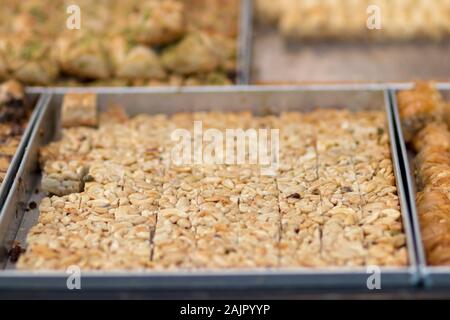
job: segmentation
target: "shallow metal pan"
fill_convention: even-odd
[[[286,110],[308,111],[317,108],[346,108],[352,110],[384,110],[388,121],[394,167],[402,210],[404,230],[406,234],[410,265],[405,267],[381,268],[381,289],[410,288],[417,284],[418,277],[413,239],[401,174],[392,116],[387,92],[382,85],[362,85],[348,86],[336,85],[334,86],[303,86],[263,87],[245,86],[213,88],[203,87],[157,89],[153,88],[111,88],[102,92],[97,88],[100,111],[113,102],[123,105],[130,115],[144,112],[149,113],[172,113],[182,111],[218,110],[226,111],[251,110],[256,114],[276,113]],[[359,268],[289,269],[268,269],[212,271],[130,272],[111,273],[107,272],[82,272],[82,288],[92,290],[242,290],[288,289],[301,290],[344,290],[348,289],[359,290],[370,293],[367,287],[367,281],[370,274],[364,266]],[[28,229],[34,224],[37,218],[37,210],[23,210],[30,201],[38,201],[42,196],[41,192],[36,192],[40,178],[37,160],[38,148],[52,140],[58,132],[59,111],[63,93],[53,93],[51,99],[39,117],[19,172],[2,214],[3,219],[0,224],[4,226],[8,222],[8,237],[23,243]],[[13,265],[7,263],[4,270],[0,272],[0,290],[11,289],[22,290],[36,288],[52,290],[66,290],[67,275],[62,272],[24,272],[15,270]],[[6,262],[4,257],[0,261]]]
[[[21,140],[16,150],[15,154],[10,163],[7,173],[3,182],[0,186],[0,209],[2,208],[7,196],[12,183],[13,183],[17,170],[19,166],[25,150],[25,148],[31,135],[32,130],[36,121],[44,101],[44,97],[36,93],[28,93],[27,91],[26,95],[27,103],[30,103],[34,108],[23,133]]]
[[[311,41],[285,39],[281,33],[275,27],[262,25],[256,23],[253,28],[252,68],[251,83],[255,84],[268,83],[300,83],[363,82],[367,81],[380,82],[404,82],[413,79],[422,80],[435,79],[441,81],[449,81],[450,65],[448,61],[448,55],[450,48],[450,38],[441,42],[421,40],[407,41],[387,41],[383,42],[362,40],[358,41],[321,40]]]
[[[410,208],[411,219],[415,243],[416,249],[416,253],[420,275],[423,280],[426,287],[431,288],[446,288],[450,287],[450,267],[427,266],[425,251],[422,241],[419,219],[416,204],[416,188],[414,176],[412,170],[413,167],[412,162],[413,155],[411,151],[407,149],[403,135],[401,119],[399,113],[397,99],[397,93],[402,90],[406,90],[413,87],[412,83],[407,84],[392,86],[390,93],[393,108],[395,124],[399,142],[398,143],[402,161],[400,162],[405,166],[402,168],[405,184],[405,188],[408,194],[408,204]],[[446,100],[450,100],[450,83],[440,83],[436,86],[443,94]]]

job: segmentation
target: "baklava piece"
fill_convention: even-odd
[[[12,80],[0,84],[0,122],[11,121],[18,121],[22,119],[26,112],[25,104],[25,95],[23,86],[19,82]]]
[[[85,93],[81,94],[77,93],[73,93],[64,95],[63,105],[62,103],[61,123],[62,127],[69,128],[67,127],[85,126],[89,126],[93,127],[97,126],[98,122],[97,105],[97,95],[90,93]]]
[[[124,37],[115,37],[111,43],[112,61],[113,63],[115,76],[120,79],[125,79],[129,80],[140,79],[148,80],[151,79],[160,80],[166,78],[166,73],[158,56],[152,49],[142,45],[134,45]]]
[[[51,53],[51,43],[49,40],[34,34],[23,34],[25,35],[10,36],[7,41],[6,58],[8,65],[9,71],[12,77],[24,83],[35,85],[49,85],[54,82],[59,74],[59,72],[56,61],[53,60]]]
[[[283,8],[283,2],[287,2],[284,0],[275,1],[269,0],[255,0],[255,11],[256,15],[255,15],[259,22],[264,23],[276,23],[279,19],[282,14]]]
[[[424,129],[419,132],[413,139],[413,145],[416,152],[419,152],[426,149],[427,151],[438,150],[450,150],[450,131],[446,127],[444,123],[433,122],[426,125]]]
[[[212,72],[218,68],[221,63],[221,59],[220,54],[214,46],[214,42],[210,35],[203,33],[194,33],[187,36],[181,41],[165,50],[161,57],[163,65],[169,70],[175,73],[184,75],[199,74]]]
[[[42,183],[41,186],[43,191],[53,195],[62,196],[74,193],[82,192],[84,185],[84,178],[87,172],[87,169],[82,162],[76,161],[53,161],[51,162],[46,162],[43,171]]]
[[[416,175],[416,180],[420,189],[427,187],[425,186],[444,187],[450,188],[450,133],[447,129],[445,124],[441,123],[442,124],[431,123],[424,128],[414,139],[414,145],[418,153],[415,159]]]
[[[450,196],[448,192],[446,193],[438,188],[426,187],[425,189],[417,194],[417,207],[419,214],[419,218],[421,227],[422,239],[426,253],[428,263],[431,265],[450,265],[450,258],[449,254],[450,250]]]
[[[129,18],[125,19],[126,23],[124,30],[133,42],[155,47],[165,45],[175,41],[181,37],[186,31],[186,23],[183,3],[179,1],[167,0],[157,1],[153,0],[136,3],[131,12]]]
[[[111,77],[112,72],[106,46],[103,40],[99,39],[97,35],[89,31],[75,31],[62,33],[54,44],[52,54],[62,72],[67,75],[89,80],[102,79],[106,79]]]
[[[432,83],[417,83],[413,89],[399,92],[397,97],[398,99],[398,106],[403,128],[404,137],[406,142],[410,142],[419,131],[427,124],[434,121],[440,121],[442,118],[443,105],[442,96]]]
[[[450,152],[450,132],[444,122],[437,122],[433,115],[437,112],[435,111],[419,119],[415,119],[421,124],[416,126],[416,128],[424,126],[418,133],[413,136],[412,145],[416,154],[414,161],[415,168],[414,172],[417,186],[417,192],[416,201],[422,236],[423,243],[428,263],[435,266],[450,265]],[[420,94],[415,96],[420,100],[416,103],[419,107],[425,105]],[[404,94],[401,96],[410,98],[409,104],[414,105],[413,95]],[[428,103],[432,100],[427,99]]]

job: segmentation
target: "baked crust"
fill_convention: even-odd
[[[64,96],[62,107],[61,120],[61,125],[66,128],[70,127],[83,126],[89,126],[93,127],[97,126],[98,122],[97,107],[97,95],[90,93],[85,93],[81,94],[77,93],[71,93]]]

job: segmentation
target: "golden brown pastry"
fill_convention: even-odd
[[[23,86],[18,82],[14,80],[9,80],[0,85],[0,122],[5,121],[9,121],[20,120],[24,116],[25,112],[25,94]]]
[[[444,187],[449,185],[450,179],[450,133],[447,129],[445,124],[441,123],[430,123],[414,137],[413,142],[415,149],[418,153],[415,160],[417,176],[416,179],[420,188],[424,188],[425,186]]]
[[[69,93],[64,95],[61,114],[61,123],[62,127],[67,128],[77,126],[90,126],[94,127],[98,125],[97,102],[97,95],[90,93]]]
[[[444,106],[444,119],[446,123],[449,130],[450,130],[450,103],[446,103]]]
[[[189,86],[210,85],[231,85],[232,81],[228,78],[226,74],[218,72],[214,72],[216,73],[210,73],[203,75],[189,76],[191,77],[186,78],[184,84]]]
[[[255,0],[255,6],[256,18],[261,22],[276,24],[283,35],[288,38],[305,39],[316,39],[320,40],[325,38],[342,39],[406,40],[421,38],[440,40],[450,35],[450,2],[446,0],[431,1],[427,0],[299,0],[282,0],[278,1],[262,0]],[[368,7],[375,4],[380,10],[381,16],[381,30],[370,30],[367,26],[368,16]]]
[[[145,46],[133,44],[133,42],[124,37],[116,37],[111,41],[112,62],[114,69],[114,73],[117,78],[131,80],[138,79],[142,79],[146,80],[151,79],[163,79],[166,77],[166,73],[159,58],[153,49]]]
[[[418,192],[416,202],[417,200],[417,209],[424,214],[435,211],[437,216],[440,213],[445,213],[445,210],[437,210],[442,209],[449,205],[448,200],[448,195],[440,189],[435,187],[427,186],[422,192]],[[450,218],[450,215],[446,215],[446,217]]]
[[[138,3],[133,7],[128,19],[124,19],[124,29],[129,37],[138,43],[145,44],[151,46],[161,46],[172,42],[178,39],[184,34],[186,27],[184,9],[183,3],[179,1],[167,0],[145,0]]]
[[[162,63],[168,70],[185,75],[198,74],[211,72],[218,68],[221,63],[221,57],[214,46],[214,43],[209,35],[205,33],[193,33],[184,38],[181,42],[165,50],[162,55]],[[189,51],[189,55],[185,53]]]
[[[180,0],[183,2],[186,9],[187,25],[189,32],[203,31],[218,34],[229,37],[234,38],[238,35],[238,26],[237,22],[239,18],[241,1],[239,0]]]
[[[192,77],[202,77],[197,83],[206,84],[222,83],[218,76],[223,74],[232,79],[237,66],[236,50],[240,0],[126,0],[77,0],[75,4],[81,9],[80,30],[66,28],[67,19],[75,17],[65,10],[70,3],[65,0],[0,0],[0,80],[5,80],[13,77],[31,85],[82,86],[113,86],[184,85],[192,82]],[[211,40],[211,48],[215,51],[214,66],[209,76],[203,71],[211,59],[210,54],[205,54],[196,49],[191,52],[178,50],[176,56],[183,55],[191,65],[200,62],[199,71],[185,73],[183,62],[180,73],[175,67],[168,70],[161,64],[161,55],[171,47],[176,46],[191,35],[189,34],[206,33]],[[110,40],[118,37],[123,37],[127,40],[121,44]],[[47,54],[50,47],[52,54]]]
[[[214,34],[210,37],[217,56],[218,56],[220,61],[219,66],[220,71],[231,73],[235,73],[237,69],[237,45],[233,38],[227,37],[220,34]]]
[[[450,251],[450,155],[449,142],[445,125],[430,124],[418,134],[415,140],[415,145],[420,151],[415,160],[416,164],[416,178],[418,186],[422,191],[418,192],[417,197],[417,207],[419,215],[424,246],[427,256],[428,263],[432,265],[450,265],[450,256],[446,252]]]
[[[438,90],[437,91],[432,83],[417,83],[413,89],[399,92],[397,96],[399,112],[401,117],[404,136],[406,142],[411,141],[415,135],[428,123],[434,121],[440,121],[442,118],[442,110],[443,106],[442,97]]]
[[[107,53],[105,46],[101,40],[97,38],[95,34],[87,32],[72,31],[74,32],[68,32],[60,36],[55,44],[53,53],[55,58],[58,63],[60,68],[64,73],[84,79],[105,79],[111,77],[111,68]]]
[[[417,198],[417,202],[421,227],[422,238],[427,256],[428,263],[432,265],[448,265],[450,261],[448,254],[442,254],[446,251],[450,251],[450,200],[447,194],[436,188],[426,187],[423,191],[418,193]]]
[[[21,36],[10,36],[6,41],[6,48],[5,52],[6,60],[8,64],[9,72],[14,78],[22,82],[33,85],[48,85],[54,82],[58,76],[59,72],[56,62],[52,59],[50,41],[39,37],[35,34],[24,34]]]
[[[424,247],[428,264],[433,265],[450,265],[450,133],[446,125],[441,119],[445,112],[442,98],[437,90],[430,84],[418,84],[414,89],[398,93],[400,113],[402,117],[402,125],[404,126],[405,136],[411,140],[413,149],[417,152],[414,162],[415,166],[415,174],[418,190],[416,201]]]
[[[418,152],[426,148],[428,153],[434,148],[438,148],[444,150],[450,150],[450,133],[444,124],[436,122],[433,122],[428,124],[414,137],[413,141],[413,145],[416,152]]]
[[[283,11],[283,2],[287,2],[284,0],[277,1],[267,0],[257,0],[254,2],[255,16],[259,22],[264,23],[273,23],[278,22]]]

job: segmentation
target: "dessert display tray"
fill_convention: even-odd
[[[381,289],[399,289],[412,288],[419,283],[415,245],[411,226],[401,170],[400,155],[397,145],[394,122],[387,87],[382,85],[356,85],[286,86],[261,86],[166,88],[78,88],[71,91],[97,93],[99,111],[105,110],[109,104],[122,105],[130,116],[142,113],[154,114],[159,113],[172,114],[177,112],[214,111],[239,111],[248,110],[257,115],[277,114],[283,111],[311,111],[319,108],[347,109],[351,111],[376,110],[385,112],[390,141],[392,160],[402,215],[403,228],[406,235],[409,263],[406,267],[381,267]],[[238,290],[242,289],[257,290],[280,289],[311,290],[360,290],[370,293],[367,283],[373,271],[365,267],[332,267],[328,268],[298,268],[282,269],[274,268],[210,270],[199,270],[123,272],[91,271],[82,272],[82,289],[93,290],[193,290],[197,289],[212,290]],[[55,89],[42,95],[43,105],[26,148],[18,173],[0,216],[0,239],[2,246],[1,261],[3,268],[0,272],[0,290],[16,289],[67,290],[67,274],[63,272],[22,271],[15,269],[15,265],[9,262],[6,253],[13,243],[24,245],[28,230],[36,223],[38,216],[37,205],[44,196],[39,187],[41,176],[38,161],[39,148],[55,139],[60,131],[59,122],[61,102],[66,89]]]

